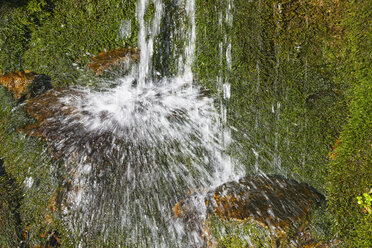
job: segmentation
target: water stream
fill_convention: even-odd
[[[65,219],[81,247],[89,246],[91,241],[101,237],[103,244],[109,244],[111,239],[123,246],[132,247],[187,247],[192,244],[199,247],[203,241],[198,233],[186,231],[183,224],[174,220],[172,210],[175,204],[190,193],[201,192],[197,208],[204,209],[203,194],[210,189],[244,174],[235,164],[225,151],[231,140],[229,129],[224,124],[226,120],[226,109],[219,99],[219,111],[216,107],[216,103],[213,99],[202,94],[202,90],[193,79],[192,65],[194,61],[196,33],[194,0],[180,1],[177,7],[185,10],[184,18],[188,20],[183,37],[184,53],[178,55],[179,65],[175,77],[155,79],[152,60],[156,39],[159,33],[164,7],[160,0],[147,1],[139,0],[137,8],[137,20],[139,24],[139,33],[138,42],[141,53],[139,64],[133,65],[128,75],[106,83],[108,87],[95,90],[85,88],[75,89],[80,93],[60,99],[67,107],[75,110],[73,114],[64,120],[66,127],[80,125],[84,127],[85,136],[95,141],[81,150],[81,142],[71,135],[62,140],[60,146],[68,146],[71,154],[78,154],[73,161],[66,161],[65,166],[71,176],[67,183],[71,189],[65,204]],[[224,101],[230,98],[230,83],[220,75],[216,80],[224,80],[220,87]],[[227,67],[231,71],[231,42],[226,34],[224,48]],[[109,141],[110,146],[92,152],[93,143],[102,140]],[[232,26],[231,0],[223,21]],[[153,15],[149,20],[144,17],[149,6],[154,8]],[[100,159],[92,160],[93,153],[111,154]],[[119,85],[110,89],[110,85]]]

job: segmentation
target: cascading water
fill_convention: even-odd
[[[225,153],[229,132],[223,125],[224,119],[215,108],[213,99],[203,96],[200,88],[193,83],[192,67],[195,50],[195,0],[188,0],[179,3],[179,8],[184,8],[189,27],[184,37],[184,53],[178,56],[180,63],[176,77],[153,80],[152,58],[164,7],[160,0],[153,0],[154,13],[149,22],[145,17],[149,2],[144,0],[138,0],[137,15],[139,26],[139,35],[138,40],[141,56],[139,63],[133,67],[128,75],[106,84],[119,85],[115,88],[103,88],[98,91],[87,89],[76,89],[77,95],[62,98],[61,102],[74,110],[72,114],[62,120],[66,130],[70,127],[81,127],[80,141],[73,133],[66,136],[57,146],[68,147],[69,154],[73,154],[74,160],[66,159],[65,166],[72,176],[65,183],[69,185],[68,198],[65,203],[65,217],[74,235],[75,242],[84,247],[89,246],[98,241],[106,245],[114,240],[119,246],[136,247],[176,247],[201,246],[203,241],[196,232],[187,232],[182,224],[173,219],[172,209],[177,202],[191,192],[205,192],[209,189],[234,178],[237,174],[233,167],[233,162]],[[226,53],[228,66],[231,70],[231,46],[228,42]],[[223,87],[225,98],[229,98],[229,86],[227,82]],[[205,208],[201,194],[198,209]],[[228,23],[232,13],[227,13],[226,18]],[[81,149],[82,139],[88,139],[84,144]],[[226,111],[221,104],[223,115]]]

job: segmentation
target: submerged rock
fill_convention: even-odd
[[[237,181],[228,182],[207,193],[204,199],[206,209],[201,211],[206,211],[204,220],[197,217],[203,216],[200,209],[200,204],[195,204],[195,195],[191,195],[177,204],[174,209],[176,218],[182,219],[186,224],[189,230],[193,230],[199,232],[207,241],[207,246],[214,247],[215,243],[210,236],[211,228],[207,223],[211,223],[211,218],[217,218],[221,221],[234,221],[238,223],[250,223],[267,229],[273,238],[273,242],[276,246],[280,246],[280,240],[287,236],[287,234],[290,230],[297,229],[297,233],[301,233],[307,221],[311,208],[320,204],[325,201],[324,196],[311,187],[304,183],[300,183],[294,180],[277,175],[253,175],[244,177]]]
[[[0,76],[0,84],[8,88],[13,94],[14,99],[17,100],[28,99],[35,95],[40,94],[51,88],[50,78],[44,75],[37,75],[29,71],[22,72],[18,71],[16,72],[11,72],[4,75]]]
[[[114,67],[123,65],[131,63],[139,60],[140,54],[139,49],[133,48],[121,48],[119,49],[111,50],[106,52],[102,52],[92,58],[93,62],[88,65],[89,68],[97,75],[102,75],[105,71],[109,71],[113,69],[114,69]]]

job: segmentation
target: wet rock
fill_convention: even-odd
[[[51,88],[51,83],[50,78],[44,75],[37,75],[29,71],[23,72],[19,71],[17,72],[13,72],[0,76],[0,84],[8,88],[13,94],[14,99],[19,100],[28,99],[34,96],[42,93]]]
[[[47,142],[51,156],[56,159],[64,159],[68,162],[77,162],[78,159],[82,159],[86,162],[90,162],[103,165],[112,160],[117,156],[117,151],[113,148],[117,141],[116,137],[110,132],[92,132],[86,128],[80,118],[82,116],[76,112],[78,106],[70,103],[75,99],[80,97],[82,92],[76,89],[64,89],[59,91],[51,90],[43,94],[26,101],[24,107],[25,111],[37,121],[35,123],[18,129],[18,131],[37,138],[41,138]],[[88,118],[88,113],[84,116]]]
[[[89,68],[97,75],[102,75],[105,71],[109,71],[114,69],[116,66],[120,66],[134,62],[139,60],[140,54],[139,49],[133,48],[119,48],[121,49],[111,50],[106,52],[102,52],[92,58],[93,62],[88,65]]]
[[[27,126],[23,128],[18,130],[27,134],[30,136],[47,138],[47,133],[44,132],[48,129],[47,126],[51,127],[51,120],[55,117],[62,117],[70,114],[73,110],[60,101],[64,96],[74,94],[73,90],[61,90],[59,91],[51,90],[46,93],[26,101],[24,108],[27,113],[36,120],[36,123]]]
[[[212,217],[217,218],[223,221],[249,222],[268,229],[272,235],[274,244],[280,247],[281,239],[287,236],[288,231],[295,228],[299,234],[306,229],[304,225],[308,224],[307,219],[310,213],[311,208],[320,204],[325,201],[324,196],[308,185],[303,183],[277,175],[253,175],[241,178],[239,181],[228,182],[207,193],[204,199],[206,208],[205,219],[198,219],[198,216],[202,216],[200,208],[201,204],[194,204],[195,195],[191,195],[177,204],[174,209],[176,218],[180,218],[185,222],[188,229],[193,229],[198,232],[207,240],[208,247],[214,247],[211,237],[205,237],[206,233],[212,233],[209,231],[205,231],[211,228],[206,225]],[[292,241],[298,244],[298,241]]]
[[[242,220],[253,219],[264,226],[270,228],[285,230],[293,223],[297,222],[305,217],[309,212],[311,207],[320,203],[325,200],[323,196],[314,189],[307,185],[278,175],[270,175],[268,176],[258,175],[245,177],[236,182],[229,182],[222,185],[215,189],[213,193],[207,198],[206,202],[208,207],[208,211],[218,216],[222,219],[228,219]]]

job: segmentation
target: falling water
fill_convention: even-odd
[[[63,120],[66,131],[70,127],[81,126],[85,144],[83,149],[78,146],[83,143],[72,134],[68,135],[57,146],[68,146],[69,154],[73,154],[74,160],[66,159],[65,166],[71,177],[65,180],[69,190],[67,199],[64,203],[64,215],[74,236],[74,241],[84,247],[89,246],[93,242],[131,247],[187,247],[191,244],[201,246],[202,239],[195,233],[187,233],[183,225],[173,219],[172,209],[177,202],[191,192],[201,192],[198,208],[203,209],[202,195],[210,188],[235,178],[234,164],[232,160],[225,152],[231,138],[228,129],[224,126],[226,110],[221,104],[222,116],[216,111],[214,100],[203,95],[201,89],[193,80],[192,66],[194,58],[196,33],[195,28],[195,0],[188,0],[179,3],[179,8],[185,8],[189,26],[184,38],[184,54],[180,55],[181,65],[175,78],[152,79],[152,58],[164,8],[163,3],[159,0],[152,0],[155,10],[150,22],[145,20],[145,13],[150,4],[145,0],[138,0],[137,17],[139,25],[138,45],[141,51],[141,59],[126,76],[106,84],[119,85],[115,88],[89,89],[74,89],[79,93],[60,99],[63,103],[74,110],[73,114]],[[226,40],[226,61],[231,71],[231,41]],[[230,84],[226,81],[222,88],[225,100],[230,98]],[[226,13],[226,22],[231,25],[231,1],[229,1],[229,8]]]

